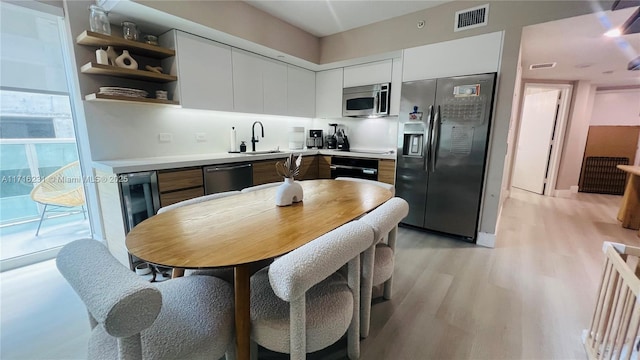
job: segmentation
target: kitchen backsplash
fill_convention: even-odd
[[[361,150],[395,150],[397,142],[396,138],[397,134],[397,117],[376,118],[351,118],[333,119],[329,120],[325,119],[314,119],[313,122],[314,129],[322,129],[324,134],[333,133],[333,127],[329,127],[328,123],[337,123],[346,130],[350,145],[352,151]]]
[[[251,150],[251,128],[254,121],[261,121],[264,126],[265,135],[256,145],[256,150],[267,150],[277,148],[288,149],[289,127],[305,127],[305,137],[309,129],[322,129],[325,136],[329,133],[329,123],[337,123],[345,127],[352,149],[375,150],[389,150],[396,147],[397,117],[373,119],[316,119],[206,111],[139,104],[120,104],[114,107],[112,103],[86,102],[85,107],[85,114],[91,145],[92,160],[107,160],[227,152],[229,148],[229,132],[232,126],[236,128],[238,146],[242,140],[247,144],[247,150]],[[160,134],[170,134],[171,142],[160,142]],[[197,141],[197,135],[204,137],[204,141]],[[261,131],[256,124],[256,135]]]

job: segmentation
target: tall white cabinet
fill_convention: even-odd
[[[334,69],[316,72],[316,118],[338,118],[342,117],[342,101],[343,79],[343,68]]]
[[[315,117],[316,87],[316,77],[315,72],[291,65],[287,65],[287,115],[291,116],[306,117]]]
[[[287,64],[239,49],[232,48],[233,76],[234,111],[250,113],[278,115],[287,115]]]
[[[170,98],[179,101],[184,108],[224,111],[233,111],[233,91],[231,47],[211,40],[180,31],[174,30],[163,35],[160,40],[163,45],[176,50],[175,59],[168,60],[163,63],[163,67],[170,69],[170,74],[178,76],[179,81],[169,86]]]

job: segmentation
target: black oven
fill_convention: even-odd
[[[332,156],[330,170],[331,168],[331,178],[334,179],[338,177],[349,177],[373,180],[377,180],[378,176],[378,160],[374,159],[367,159],[348,157]]]

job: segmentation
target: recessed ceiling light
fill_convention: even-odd
[[[617,37],[621,36],[621,30],[618,28],[614,28],[604,33],[605,36],[610,37]]]

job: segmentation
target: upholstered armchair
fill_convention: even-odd
[[[322,349],[334,343],[347,333],[348,341],[348,355],[350,359],[358,359],[359,352],[360,254],[372,244],[373,232],[368,226],[356,221],[342,226],[293,251],[278,258],[267,268],[262,269],[251,278],[251,312],[252,340],[270,350],[290,354],[290,359],[305,359],[307,353]],[[346,278],[337,270],[347,264],[348,274]]]
[[[369,332],[372,292],[372,287],[377,285],[384,284],[384,290],[383,297],[391,300],[397,230],[398,223],[408,215],[409,205],[403,198],[394,197],[369,213],[360,218],[360,221],[368,225],[373,229],[375,238],[370,249],[363,254],[362,266],[361,299],[361,337],[366,338]]]
[[[86,305],[92,330],[89,342],[88,359],[95,359],[219,359],[228,351],[228,358],[234,355],[233,333],[234,329],[233,290],[229,284],[215,277],[201,276],[192,276],[168,280],[162,283],[152,284],[145,281],[118,262],[99,241],[88,239],[73,241],[63,247],[57,257],[57,266],[59,270]]]

